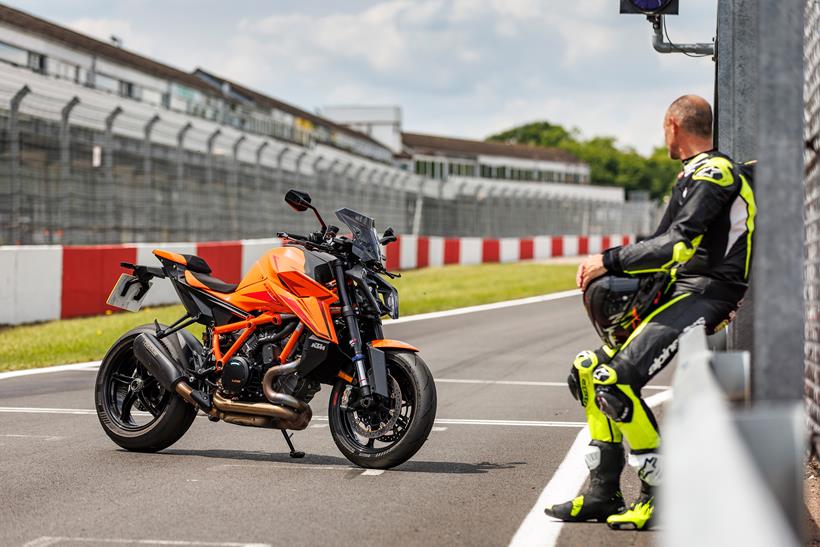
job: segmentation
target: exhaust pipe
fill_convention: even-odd
[[[308,425],[312,417],[312,411],[308,405],[303,405],[307,408],[303,412],[298,413],[291,409],[277,404],[263,403],[249,403],[233,401],[224,397],[218,393],[213,394],[213,406],[218,411],[217,416],[224,421],[239,425],[297,430],[304,430]]]
[[[200,408],[207,413],[212,414],[212,407],[206,396],[195,390],[187,383],[185,373],[164,345],[153,335],[149,333],[142,333],[135,338],[133,345],[133,352],[138,361],[146,367],[151,375],[155,377],[159,383],[165,390],[178,393],[184,400]]]

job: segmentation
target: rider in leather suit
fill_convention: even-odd
[[[677,339],[684,330],[700,323],[711,331],[727,320],[743,296],[748,285],[756,207],[747,171],[713,148],[711,107],[704,99],[687,94],[671,104],[664,118],[664,131],[670,157],[683,161],[683,169],[673,190],[664,215],[656,232],[645,241],[606,250],[602,255],[592,255],[579,267],[577,282],[585,290],[602,275],[639,276],[667,271],[669,282],[665,290],[625,341],[578,354],[573,364],[569,381],[572,392],[584,405],[592,439],[585,459],[590,471],[590,484],[577,498],[545,508],[546,514],[567,521],[606,520],[611,528],[650,528],[655,504],[654,488],[661,480],[660,436],[655,418],[641,396],[641,389],[670,362],[677,350]],[[625,463],[622,439],[630,445],[629,463],[636,469],[642,485],[640,498],[626,509],[620,489],[620,475]]]

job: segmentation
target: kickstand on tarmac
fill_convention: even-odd
[[[286,430],[282,429],[281,431],[290,450],[290,458],[302,458],[305,456],[305,452],[301,451],[296,451],[293,444],[291,440],[292,434],[288,434]]]

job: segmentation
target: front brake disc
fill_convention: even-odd
[[[374,439],[382,436],[393,429],[400,415],[402,398],[401,390],[397,381],[391,376],[388,377],[390,388],[390,407],[380,411],[368,413],[370,419],[365,420],[362,412],[358,411],[354,412],[351,419],[354,430],[360,435],[366,438]]]

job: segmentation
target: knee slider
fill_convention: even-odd
[[[596,404],[603,414],[616,422],[630,422],[633,414],[633,404],[630,398],[616,386],[612,385],[598,385],[595,390],[596,398]]]
[[[591,350],[586,350],[577,354],[573,362],[573,370],[591,369],[596,367],[599,363],[599,359],[597,353]]]

